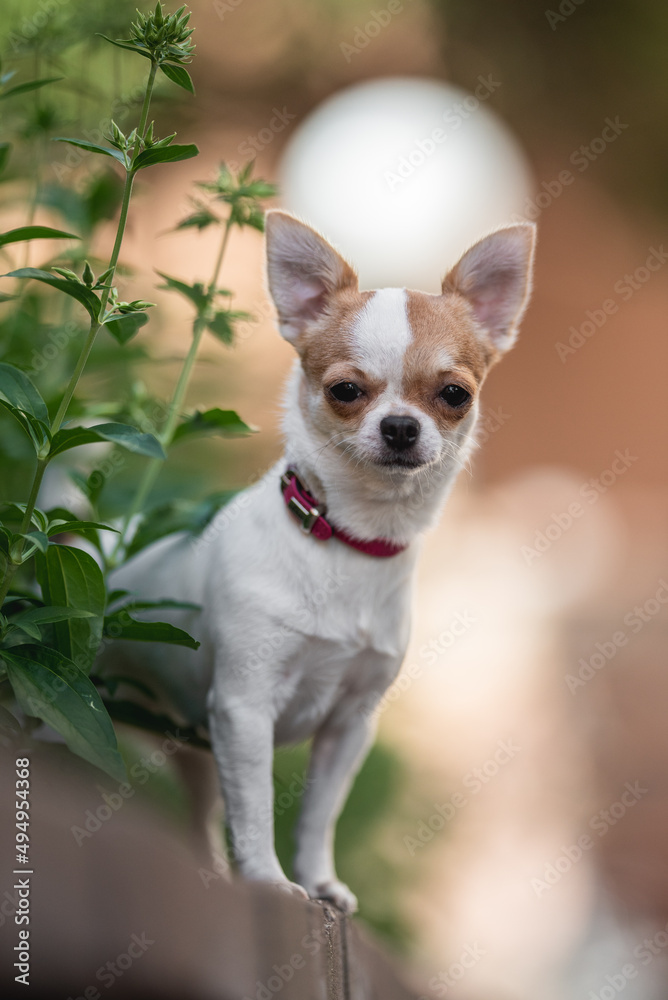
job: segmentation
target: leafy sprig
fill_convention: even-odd
[[[102,37],[116,46],[134,52],[150,60],[156,66],[173,82],[194,94],[194,86],[185,65],[192,61],[192,54],[195,47],[191,40],[193,29],[188,27],[190,16],[184,5],[172,14],[166,15],[162,3],[158,0],[155,10],[145,15],[139,12],[136,21],[132,23],[130,31],[131,37],[127,39],[111,39],[104,35]]]

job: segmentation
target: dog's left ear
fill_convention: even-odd
[[[267,271],[270,291],[278,312],[281,333],[289,342],[294,342],[310,322],[316,319],[327,310],[331,298],[339,290],[358,287],[358,279],[352,268],[323,237],[314,230],[287,213],[272,209],[266,216]]]
[[[444,279],[442,289],[444,294],[459,294],[470,303],[476,320],[493,348],[499,352],[504,352],[512,346],[517,336],[518,327],[529,300],[531,289],[534,249],[536,240],[536,227],[534,223],[523,223],[498,230],[482,239],[469,249]]]

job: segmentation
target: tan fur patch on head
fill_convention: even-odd
[[[310,390],[316,394],[322,393],[332,417],[345,421],[349,425],[359,422],[368,406],[383,387],[359,367],[353,346],[353,329],[361,312],[374,293],[347,288],[339,291],[332,298],[324,314],[310,323],[295,343]],[[356,401],[344,403],[326,391],[328,387],[344,381],[353,382],[364,391]]]
[[[333,295],[325,313],[310,323],[296,341],[295,346],[301,358],[303,368],[309,380],[314,384],[321,383],[326,372],[336,363],[353,365],[352,332],[356,319],[373,293],[348,289],[344,289]]]
[[[407,310],[413,338],[407,349],[404,361],[403,388],[404,398],[419,406],[441,423],[457,421],[468,411],[469,405],[456,410],[444,405],[438,394],[448,382],[462,386],[475,398],[489,368],[497,357],[476,334],[471,306],[459,295],[431,295],[410,290],[407,294]]]

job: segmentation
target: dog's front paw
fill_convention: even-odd
[[[332,879],[325,882],[320,883],[315,887],[315,891],[311,893],[312,898],[316,898],[326,900],[332,903],[345,914],[352,914],[356,912],[358,907],[358,902],[356,897],[346,885],[337,879]]]
[[[300,885],[285,879],[279,880],[271,880],[270,883],[273,887],[294,897],[297,897],[303,899],[309,899],[309,893]]]
[[[288,879],[281,873],[276,873],[269,870],[260,871],[256,869],[252,870],[239,871],[240,877],[247,882],[258,883],[262,883],[297,898],[306,899],[310,898],[309,894],[305,888],[301,885]]]

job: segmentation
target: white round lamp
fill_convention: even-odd
[[[298,126],[284,151],[280,181],[285,207],[322,232],[360,272],[361,288],[404,286],[439,292],[442,275],[474,240],[520,215],[532,188],[530,171],[518,142],[487,103],[498,86],[492,78],[482,79],[472,95],[443,82],[415,78],[383,78],[355,85],[328,98]]]

